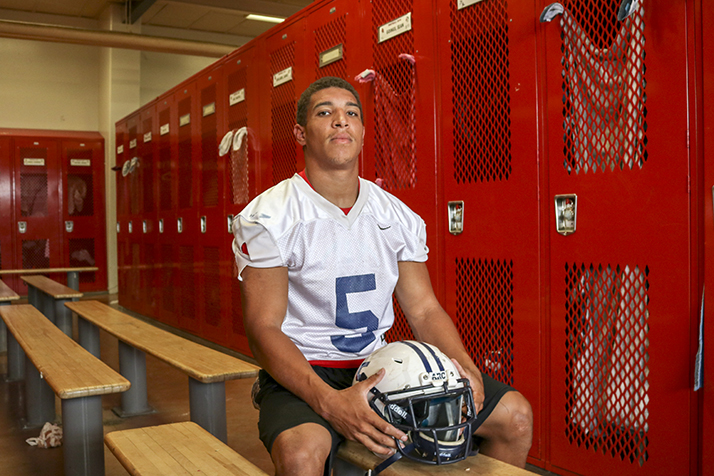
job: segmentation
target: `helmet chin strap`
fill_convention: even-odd
[[[392,464],[402,458],[402,454],[398,449],[394,454],[375,467],[373,470],[368,470],[365,476],[375,476],[379,474]],[[407,453],[411,452],[414,448],[414,443],[410,443],[403,448],[403,452]]]

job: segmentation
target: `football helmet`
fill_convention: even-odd
[[[388,344],[372,353],[359,367],[354,378],[354,382],[362,381],[384,368],[386,373],[382,380],[373,388],[369,397],[370,406],[385,420],[408,435],[409,443],[397,442],[397,459],[402,456],[431,464],[445,464],[462,460],[471,454],[471,443],[476,417],[472,392],[468,380],[461,377],[453,362],[435,346],[418,341],[401,341]]]

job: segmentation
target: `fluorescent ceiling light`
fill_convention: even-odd
[[[246,19],[273,23],[281,23],[285,20],[284,18],[268,16],[262,15],[250,14],[248,15],[247,15]]]

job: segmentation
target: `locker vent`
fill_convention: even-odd
[[[204,268],[203,272],[204,280],[204,320],[208,325],[216,327],[219,326],[221,318],[221,308],[220,304],[221,300],[221,283],[219,269],[219,251],[218,247],[204,247]]]
[[[563,83],[564,166],[568,173],[590,173],[642,168],[647,160],[647,143],[644,15],[642,2],[624,22],[615,21],[620,1],[593,2],[584,0],[572,0],[564,3],[566,10],[561,20]]]
[[[92,238],[79,238],[77,239],[69,239],[68,245],[69,251],[69,267],[91,267],[96,265],[95,254],[95,240]],[[80,283],[94,283],[96,278],[96,272],[83,272],[78,274]]]
[[[37,240],[22,240],[22,269],[37,269],[50,268],[50,262],[49,258],[50,248],[50,241],[47,239],[41,239]]]
[[[213,207],[217,206],[219,201],[218,176],[218,149],[217,114],[214,113],[201,118],[201,138],[202,142],[201,163],[202,172],[201,176],[202,182],[201,186],[202,190],[202,205],[205,207]],[[207,105],[216,102],[216,87],[215,83],[201,91],[201,105]]]
[[[67,179],[67,185],[65,198],[68,216],[94,216],[93,195],[94,197],[93,186],[93,175],[88,173],[83,174],[68,174]]]
[[[456,325],[466,348],[481,371],[504,383],[513,384],[513,263],[509,261],[501,261],[461,258],[456,258]]]
[[[347,77],[346,65],[347,63],[347,50],[345,38],[346,26],[346,15],[342,15],[323,25],[315,31],[315,66],[316,78],[328,76],[333,76],[343,78]],[[329,64],[321,68],[319,67],[321,53],[340,44],[343,44],[343,54],[342,59]]]
[[[162,308],[167,312],[171,314],[175,313],[175,292],[176,284],[173,278],[175,274],[175,266],[174,249],[172,245],[168,244],[161,244],[161,258],[162,268],[161,272],[162,280],[161,286],[162,304]]]
[[[454,149],[454,177],[457,183],[469,183],[507,180],[512,172],[508,25],[507,0],[493,0],[457,10],[455,1],[451,1],[451,35],[452,77]]]
[[[146,214],[154,212],[155,205],[154,190],[154,151],[154,141],[144,144],[142,139],[141,154],[141,174],[143,178],[143,210]],[[143,133],[152,132],[152,127],[153,119],[150,117],[143,121],[142,126]]]
[[[161,211],[171,210],[173,207],[173,199],[171,191],[172,187],[171,160],[171,152],[170,133],[159,137],[159,196]],[[168,124],[170,120],[170,109],[165,109],[159,113],[159,122],[161,125]]]
[[[193,204],[192,175],[193,154],[192,147],[192,124],[190,123],[178,128],[178,206],[182,209],[191,208]],[[179,118],[191,113],[191,97],[186,97],[179,102],[178,107]]]
[[[395,317],[393,326],[385,335],[387,342],[395,342],[405,340],[414,340],[415,338],[409,325],[395,297],[393,295],[393,305]]]
[[[415,86],[416,82],[415,67],[408,60],[399,58],[400,54],[414,55],[414,31],[412,30],[380,43],[378,43],[380,26],[413,11],[413,0],[393,0],[373,3],[373,52],[376,75],[374,82],[374,133],[376,178],[383,178],[385,188],[391,190],[414,189],[417,183],[415,95]]]
[[[642,466],[648,459],[648,449],[649,355],[648,268],[614,266],[566,264],[566,315],[565,402],[566,436],[572,444]]]
[[[196,291],[196,277],[194,271],[194,265],[195,259],[193,246],[179,246],[180,286],[181,293],[180,300],[181,305],[180,312],[181,317],[192,321],[196,321]]]
[[[26,166],[23,161],[20,170],[21,206],[21,217],[28,217],[47,216],[48,210],[48,188],[47,165],[43,167],[31,166]],[[23,159],[42,159],[47,163],[47,148],[20,148],[20,154]]]
[[[231,185],[231,195],[233,204],[247,204],[250,200],[249,164],[252,157],[252,151],[250,147],[249,135],[244,142],[240,150],[234,152],[232,148],[229,155],[230,159],[229,165]],[[247,99],[231,106],[228,111],[230,130],[237,130],[248,125],[248,116]],[[247,89],[247,68],[243,67],[230,74],[228,78],[229,92],[232,93],[243,89]],[[249,93],[246,90],[246,98]]]
[[[272,148],[272,177],[274,185],[285,179],[289,178],[297,172],[297,152],[293,130],[296,118],[295,78],[293,80],[278,86],[271,88],[271,126]],[[289,67],[294,67],[295,43],[292,42],[275,51],[270,54],[271,76]]]

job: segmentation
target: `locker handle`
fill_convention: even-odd
[[[555,205],[555,215],[556,231],[561,235],[566,236],[575,233],[577,221],[577,194],[563,194],[561,195],[555,195],[554,199]]]
[[[27,222],[25,221],[19,221],[18,224],[18,232],[23,234],[26,233],[27,229]]]
[[[72,233],[74,229],[74,222],[72,221],[65,221],[65,229],[67,233]]]

